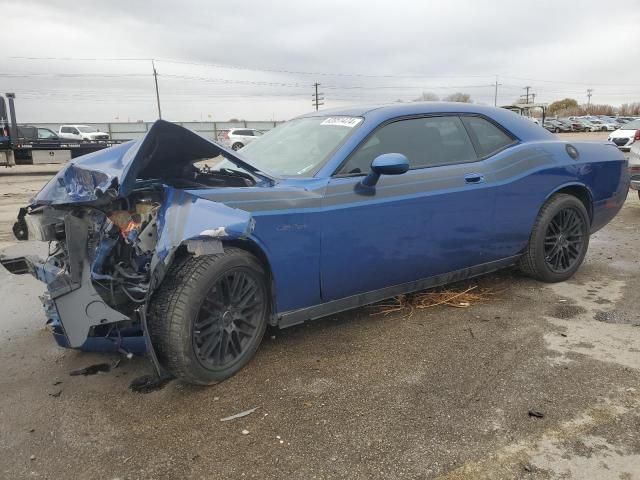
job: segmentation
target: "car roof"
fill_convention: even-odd
[[[364,117],[366,123],[380,123],[394,118],[414,115],[445,114],[473,114],[485,116],[493,120],[523,140],[544,139],[555,138],[549,132],[522,116],[507,109],[469,103],[453,102],[406,102],[408,103],[375,104],[320,110],[303,115],[297,118],[304,118],[318,116],[353,116]]]

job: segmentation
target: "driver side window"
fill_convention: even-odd
[[[407,157],[411,169],[476,161],[477,157],[474,148],[460,119],[456,116],[443,116],[441,117],[430,117],[402,120],[388,124],[380,128],[363,144],[355,151],[338,173],[342,175],[349,174],[365,174],[369,172],[371,163],[377,156],[387,153],[400,153]]]

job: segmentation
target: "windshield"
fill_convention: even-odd
[[[85,133],[91,133],[99,131],[95,129],[95,128],[87,126],[78,126],[77,128],[80,132]]]
[[[259,170],[279,176],[312,176],[333,151],[357,128],[363,119],[359,117],[338,116],[330,117],[325,116],[300,118],[289,121],[264,134],[261,138],[247,145],[238,152],[242,158]]]

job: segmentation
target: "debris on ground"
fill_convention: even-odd
[[[536,418],[544,418],[544,413],[540,411],[536,410],[529,410],[528,413],[529,417]]]
[[[92,365],[79,369],[71,371],[70,374],[72,376],[78,376],[82,375],[83,376],[94,375],[101,372],[109,372],[111,369],[111,365],[106,363],[96,364]]]
[[[62,389],[60,389],[54,392],[50,393],[49,392],[49,396],[56,398],[60,396],[62,392]]]
[[[153,392],[161,389],[169,383],[172,379],[172,377],[164,376],[166,377],[160,377],[156,375],[143,375],[143,376],[133,379],[129,385],[129,389],[134,392],[144,394]]]
[[[242,435],[248,435],[250,433],[249,430],[245,429],[241,431]]]
[[[222,418],[221,417],[220,421],[229,421],[244,417],[249,415],[255,412],[259,407],[255,407],[255,408],[250,409],[228,417]]]
[[[62,384],[63,382],[59,380],[57,380],[53,382],[52,385],[55,386]]]
[[[400,295],[388,300],[367,307],[376,310],[370,315],[382,315],[386,316],[393,313],[400,313],[406,317],[411,317],[416,310],[430,308],[442,305],[457,308],[468,308],[475,304],[485,302],[492,296],[499,292],[494,289],[488,288],[481,288],[477,285],[473,285],[462,290],[457,290],[449,288],[439,289],[431,291],[425,291],[404,295]]]

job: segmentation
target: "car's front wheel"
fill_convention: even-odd
[[[232,150],[236,151],[242,148],[243,148],[244,145],[240,142],[236,142],[232,144]]]
[[[582,263],[588,249],[590,224],[589,216],[583,203],[574,196],[566,194],[555,194],[544,205],[539,213],[530,236],[529,242],[520,262],[520,268],[526,274],[536,279],[546,282],[557,282],[569,279],[576,271]]]
[[[207,385],[217,383],[233,375],[249,362],[257,350],[266,328],[270,303],[265,272],[259,261],[254,256],[243,250],[235,248],[226,248],[222,254],[183,258],[174,262],[162,284],[150,302],[148,322],[151,339],[161,364],[174,376],[190,383]]]

